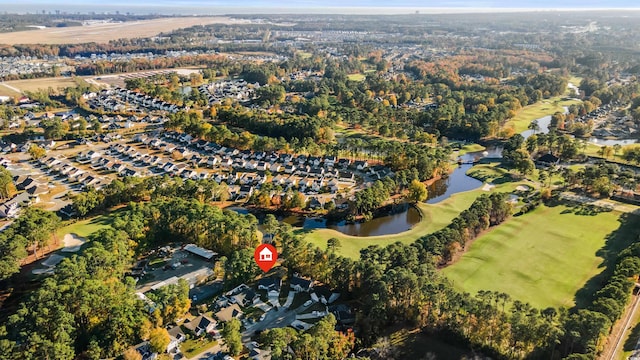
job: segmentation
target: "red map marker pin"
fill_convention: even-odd
[[[277,251],[273,245],[267,244],[262,244],[257,247],[254,253],[254,258],[257,264],[264,272],[268,272],[275,264],[277,260],[278,256]]]

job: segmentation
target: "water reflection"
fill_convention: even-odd
[[[437,180],[428,187],[428,198],[427,203],[434,204],[446,199],[452,195],[457,193],[476,189],[483,185],[482,181],[470,177],[465,173],[474,165],[468,164],[463,164],[450,173],[448,177]]]
[[[588,141],[595,144],[600,145],[612,146],[617,145],[623,145],[621,146],[635,144],[640,142],[640,139],[603,139],[594,137],[590,137]]]
[[[364,223],[346,224],[344,221],[337,224],[324,225],[328,228],[333,229],[348,235],[357,236],[374,236],[396,234],[409,230],[422,219],[418,210],[413,207],[408,207],[407,210],[391,215],[384,216],[373,219]],[[312,219],[308,219],[303,226],[306,228],[310,225],[312,229],[321,225]]]

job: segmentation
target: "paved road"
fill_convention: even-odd
[[[288,310],[282,307],[277,311],[275,307],[270,311],[266,313],[265,319],[250,326],[242,333],[242,339],[244,343],[248,342],[253,335],[257,332],[272,328],[279,328],[288,326],[296,320],[296,315],[303,312],[313,304],[306,306],[303,305],[293,310]]]
[[[614,347],[606,350],[601,358],[603,360],[613,360],[620,350],[623,343],[624,335],[629,331],[631,331],[631,327],[630,323],[633,318],[637,310],[640,303],[640,296],[634,294],[634,301],[632,305],[631,311],[629,311],[627,317],[623,321],[623,325],[620,330],[616,337]],[[636,344],[633,354],[628,358],[636,360],[640,359],[640,338]]]

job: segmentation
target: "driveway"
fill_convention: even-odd
[[[250,326],[242,332],[242,339],[244,343],[248,342],[255,333],[263,331],[267,329],[286,327],[291,325],[296,319],[297,314],[303,312],[312,305],[311,303],[308,307],[303,305],[293,310],[288,310],[283,307],[278,310],[274,308],[266,313],[265,319]]]
[[[287,300],[283,306],[286,310],[287,309],[292,305],[296,292],[294,291],[290,291],[288,294]]]
[[[191,358],[183,357],[183,359],[188,360],[207,360],[212,359],[214,355],[222,351],[226,351],[226,346],[221,344],[221,340],[218,340],[216,344],[213,346],[207,349],[198,355],[195,355],[197,356]]]

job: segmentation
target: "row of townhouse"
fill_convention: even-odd
[[[259,83],[249,84],[244,79],[236,79],[238,80],[223,81],[219,81],[207,84],[204,84],[199,87],[199,91],[206,96],[210,104],[220,103],[226,99],[231,99],[239,101],[247,101],[253,99],[256,89],[260,88]]]
[[[100,177],[93,173],[81,169],[75,166],[67,159],[63,157],[55,157],[51,156],[49,157],[41,158],[39,161],[40,166],[46,170],[51,175],[57,175],[62,177],[69,182],[77,182],[81,184],[81,188],[85,188],[89,186],[99,189],[111,182],[108,179]]]
[[[252,170],[293,173],[297,171],[315,176],[323,176],[326,171],[341,170],[345,172],[354,170],[363,171],[369,167],[368,161],[352,161],[346,158],[339,158],[335,156],[318,157],[301,154],[296,156],[292,154],[246,150],[242,151],[233,148],[229,148],[203,140],[195,139],[187,134],[175,132],[165,132],[162,139],[145,135],[134,136],[134,141],[140,142],[155,149],[165,149],[168,153],[178,149],[184,157],[194,154],[188,150],[190,149],[196,152],[201,156],[196,160],[201,161],[202,156],[211,155],[216,156],[218,160],[207,160],[208,166],[231,166],[235,168],[243,168]]]

